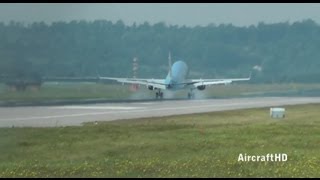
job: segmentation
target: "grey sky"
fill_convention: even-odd
[[[266,23],[285,22],[285,21],[292,22],[310,18],[314,20],[318,23],[320,22],[320,4],[316,3],[307,3],[303,4],[299,3],[247,3],[198,3],[133,3],[104,3],[100,4],[94,3],[87,3],[83,4],[77,3],[53,3],[49,4],[45,3],[0,3],[0,21],[5,22],[12,20],[30,23],[36,21],[44,21],[48,23],[62,20],[64,21],[79,20],[83,19],[92,21],[98,19],[103,19],[110,20],[114,22],[120,19],[130,26],[134,22],[140,24],[146,21],[152,24],[159,22],[164,22],[167,24],[172,24],[192,26],[199,25],[205,26],[210,23],[220,24],[223,23],[232,23],[233,25],[240,26],[256,25],[257,23],[262,21]]]

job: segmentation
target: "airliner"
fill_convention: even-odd
[[[187,64],[182,60],[176,61],[172,66],[171,59],[171,55],[169,52],[169,71],[165,79],[150,79],[128,78],[102,77],[100,75],[98,79],[107,80],[114,80],[123,83],[133,84],[144,85],[150,90],[156,90],[156,99],[163,99],[163,91],[166,90],[172,90],[172,91],[184,89],[189,89],[188,96],[189,99],[193,99],[195,96],[194,90],[196,89],[202,91],[208,86],[225,84],[224,85],[232,83],[234,81],[247,81],[251,79],[251,72],[249,78],[227,79],[187,79],[188,74],[189,70]]]

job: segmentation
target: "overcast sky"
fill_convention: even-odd
[[[314,3],[295,3],[291,4],[283,3],[201,3],[137,3],[86,3],[84,4],[76,3],[0,3],[0,21],[8,23],[11,20],[29,23],[36,21],[44,21],[49,24],[54,21],[88,20],[92,21],[100,19],[110,20],[114,22],[120,19],[126,24],[130,25],[134,22],[140,24],[146,21],[152,24],[159,22],[165,22],[166,24],[194,26],[198,25],[205,26],[211,23],[217,24],[226,23],[231,23],[236,26],[242,26],[255,25],[262,21],[266,23],[284,22],[287,21],[291,23],[297,21],[310,18],[319,23],[320,21],[320,4]]]

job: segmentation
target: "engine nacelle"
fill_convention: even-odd
[[[154,90],[156,88],[152,87],[154,86],[148,85],[148,89],[150,90]]]
[[[198,86],[197,89],[200,90],[204,90],[206,86],[204,85],[200,85],[202,86]]]

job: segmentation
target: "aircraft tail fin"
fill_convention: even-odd
[[[169,59],[169,65],[168,63],[169,67],[168,65],[169,76],[171,77],[172,76],[171,71],[172,64],[171,57],[171,52],[169,52],[168,61]]]

